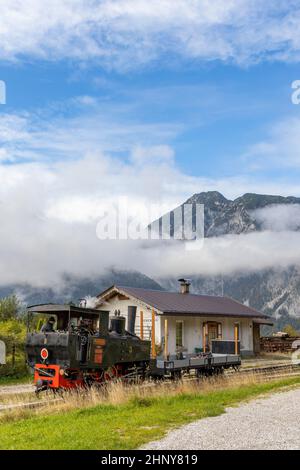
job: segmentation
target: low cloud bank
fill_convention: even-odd
[[[269,230],[277,232],[288,231],[293,231],[300,230],[300,204],[277,204],[271,206],[259,209],[253,212],[252,214],[259,223],[260,223],[262,230]]]
[[[156,203],[162,214],[186,200],[193,193],[215,188],[234,186],[235,190],[242,189],[231,181],[211,181],[186,175],[179,171],[174,160],[172,149],[166,145],[147,148],[135,148],[127,162],[100,153],[65,162],[47,163],[37,162],[0,166],[0,214],[1,218],[0,233],[0,285],[27,283],[36,286],[60,285],[62,273],[69,273],[75,276],[94,277],[105,273],[110,268],[140,271],[152,277],[172,276],[184,273],[197,274],[215,274],[257,270],[277,266],[285,267],[300,262],[300,233],[293,231],[300,226],[300,206],[276,206],[257,211],[255,215],[261,224],[263,232],[206,239],[199,250],[187,251],[185,243],[179,242],[108,240],[98,240],[96,233],[97,223],[108,207],[117,202],[120,197],[127,198],[129,217],[134,217],[142,207],[149,208],[150,204]],[[152,220],[156,218],[159,214],[154,214]],[[241,180],[240,185],[246,189]],[[227,197],[232,195],[225,192]]]
[[[260,232],[237,235],[229,235],[221,237],[204,239],[202,248],[197,251],[187,251],[182,247],[170,247],[164,250],[163,255],[160,262],[159,260],[160,255],[159,250],[151,254],[152,262],[156,266],[152,272],[154,276],[156,268],[160,270],[161,276],[179,275],[183,273],[207,275],[244,273],[279,267],[283,268],[300,263],[300,233],[288,231],[278,233],[269,231]]]

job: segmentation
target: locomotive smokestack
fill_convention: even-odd
[[[180,283],[180,292],[183,294],[189,294],[190,290],[190,286],[191,282],[189,279],[186,279],[182,278],[178,280]]]
[[[105,336],[108,334],[109,326],[109,311],[101,311],[99,327],[99,333],[101,336]]]
[[[127,329],[129,333],[134,334],[135,334],[135,329],[136,313],[137,307],[135,306],[128,306],[128,318]]]

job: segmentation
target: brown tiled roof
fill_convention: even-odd
[[[98,296],[99,300],[114,289],[124,292],[138,299],[164,314],[168,314],[205,315],[230,316],[268,319],[269,317],[256,310],[228,297],[212,296],[207,295],[185,294],[164,291],[130,287],[124,286],[113,286]]]

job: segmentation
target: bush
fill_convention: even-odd
[[[283,332],[287,333],[289,336],[290,337],[298,337],[300,336],[299,332],[291,325],[290,324],[286,325],[283,329]]]
[[[21,305],[16,297],[14,296],[0,300],[0,340],[4,341],[6,348],[6,365],[0,366],[0,376],[21,377],[28,374],[28,369],[26,365],[25,352],[25,348],[26,326],[24,322],[24,314],[23,316]]]

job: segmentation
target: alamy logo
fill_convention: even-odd
[[[6,103],[6,85],[4,81],[0,80],[0,105],[5,105]]]
[[[185,245],[190,249],[198,249],[204,238],[204,205],[195,203],[185,204],[159,218],[153,214],[161,213],[156,205],[145,206],[141,207],[138,214],[130,217],[129,213],[127,200],[122,199],[115,205],[106,210],[104,215],[99,221],[96,229],[97,237],[101,240],[174,240],[197,241],[201,243]],[[154,220],[154,222],[147,224],[146,220]]]
[[[291,96],[291,100],[293,104],[298,105],[300,104],[300,80],[294,80],[291,85],[291,88],[295,91],[293,91]]]

